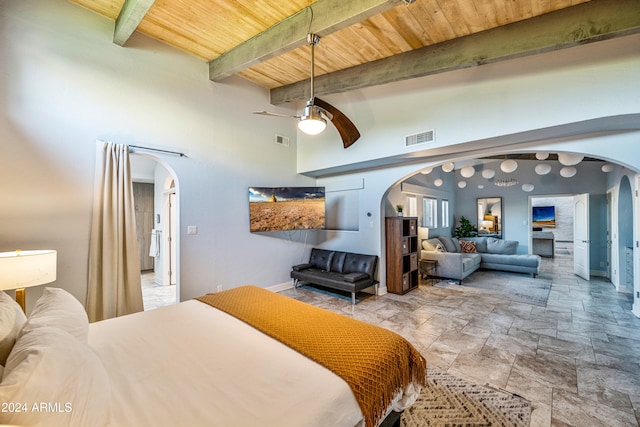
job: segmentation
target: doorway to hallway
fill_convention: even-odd
[[[136,206],[136,221],[141,271],[141,285],[143,297],[144,309],[147,310],[173,304],[179,301],[179,291],[178,274],[179,264],[178,243],[179,217],[177,184],[175,175],[169,168],[154,157],[141,154],[131,156],[131,169],[134,182],[134,199]]]

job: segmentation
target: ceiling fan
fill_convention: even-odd
[[[308,34],[307,41],[311,48],[311,68],[310,83],[311,85],[310,98],[307,102],[302,114],[293,116],[263,111],[254,112],[254,114],[259,114],[272,116],[298,118],[298,128],[303,132],[310,135],[315,135],[320,133],[326,128],[326,119],[330,120],[336,128],[342,139],[345,150],[359,139],[360,133],[351,120],[339,110],[335,107],[319,98],[315,97],[314,92],[314,47],[319,41],[319,36],[315,34]]]

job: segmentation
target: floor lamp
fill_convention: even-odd
[[[57,252],[54,250],[17,250],[12,252],[4,252],[0,253],[0,290],[6,290],[15,289],[15,297],[16,301],[25,312],[25,288],[44,284],[52,282],[56,280],[56,270]]]

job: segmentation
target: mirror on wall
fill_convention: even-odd
[[[477,201],[477,221],[478,235],[490,237],[502,238],[503,230],[502,197],[494,197],[492,198],[478,198]]]

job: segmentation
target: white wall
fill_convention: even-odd
[[[0,153],[0,193],[5,197],[0,212],[0,250],[47,248],[58,249],[58,279],[53,285],[67,289],[84,303],[86,292],[87,259],[92,201],[96,139],[183,151],[187,158],[158,154],[178,175],[181,205],[181,299],[188,299],[216,289],[217,284],[228,288],[249,282],[264,287],[288,281],[289,266],[298,261],[306,246],[290,239],[249,234],[247,187],[254,185],[314,185],[315,180],[295,174],[296,142],[295,122],[252,115],[253,110],[269,109],[268,92],[236,77],[218,84],[209,81],[206,63],[136,33],[125,48],[112,44],[113,23],[64,0],[23,0],[3,2],[0,7]],[[290,149],[272,143],[275,132],[291,137]],[[28,289],[27,302],[31,307],[42,288]],[[187,225],[198,225],[198,235],[186,236]]]

